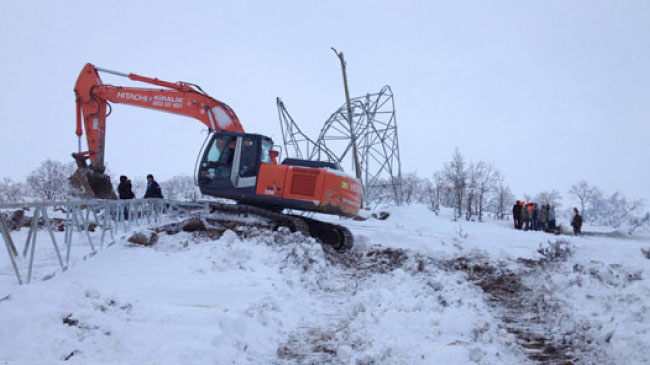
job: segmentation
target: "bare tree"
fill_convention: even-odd
[[[553,190],[549,192],[545,191],[539,193],[535,196],[534,201],[540,205],[544,205],[548,204],[558,209],[561,205],[561,194],[557,190],[553,189]]]
[[[445,163],[443,171],[445,178],[450,185],[450,189],[453,191],[455,203],[454,202],[455,211],[454,220],[456,220],[462,216],[462,211],[465,191],[466,191],[468,178],[464,158],[457,148],[456,148],[451,161]]]
[[[604,223],[612,227],[617,228],[628,221],[634,219],[634,215],[642,209],[644,205],[643,200],[639,199],[630,201],[629,202],[623,194],[619,192],[615,192],[607,199],[606,204]]]
[[[641,199],[628,200],[623,193],[617,191],[607,197],[598,187],[589,187],[589,192],[586,196],[584,204],[583,217],[587,216],[589,221],[598,224],[618,228],[625,225],[629,225],[629,232],[630,234],[639,228],[648,224],[647,214],[643,214],[644,201]]]
[[[402,199],[404,203],[409,204],[416,202],[422,201],[423,182],[415,173],[411,172],[403,176],[402,181]]]
[[[471,161],[467,171],[467,176],[466,199],[466,220],[469,221],[472,216],[472,210],[475,200],[477,193],[477,172],[476,165]]]
[[[426,202],[430,210],[434,212],[437,216],[438,213],[439,205],[436,204],[436,190],[431,180],[424,179],[423,186],[423,191]]]
[[[444,174],[440,171],[434,173],[431,181],[428,181],[426,186],[428,194],[428,201],[430,209],[435,212],[436,215],[439,214],[442,200],[446,188]]]
[[[63,199],[67,198],[73,189],[69,183],[68,179],[74,171],[74,167],[73,163],[65,164],[58,161],[47,159],[41,163],[39,167],[30,173],[27,179],[27,184],[35,198],[49,201]]]
[[[581,180],[581,181],[571,186],[568,194],[574,196],[580,203],[583,219],[589,219],[585,215],[585,210],[587,202],[593,197],[596,192],[595,187],[591,187],[585,180]]]
[[[479,161],[474,168],[475,172],[475,184],[477,211],[479,221],[482,221],[482,215],[488,193],[492,192],[495,188],[497,180],[497,174],[493,166],[482,161]]]
[[[27,190],[26,186],[22,183],[18,182],[14,182],[11,178],[5,177],[0,183],[0,203],[20,202],[25,200],[27,194]]]
[[[491,204],[492,209],[496,215],[497,219],[504,219],[507,214],[508,210],[510,206],[515,201],[514,196],[509,188],[506,184],[504,175],[499,172],[495,170],[495,193],[493,198]]]
[[[630,227],[628,231],[628,234],[632,235],[636,229],[637,229],[643,226],[650,226],[650,213],[646,213],[646,215],[642,217],[635,217],[631,219],[630,220]]]
[[[367,198],[366,204],[369,206],[375,204],[379,204],[393,202],[399,205],[402,203],[395,194],[394,185],[390,180],[386,179],[378,179],[369,190],[369,194]],[[401,179],[399,183],[401,191]]]
[[[199,198],[200,194],[194,183],[194,181],[192,177],[185,175],[177,175],[160,183],[166,198],[177,200],[196,200]]]
[[[588,198],[587,203],[584,209],[583,213],[583,220],[594,221],[592,222],[600,221],[604,214],[608,209],[608,202],[606,198],[604,193],[598,188],[594,186],[593,189],[593,194]],[[586,213],[586,218],[584,215]]]

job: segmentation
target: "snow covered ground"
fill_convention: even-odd
[[[77,259],[73,267],[51,279],[21,286],[10,280],[11,269],[4,248],[0,256],[0,363],[51,363],[65,360],[78,363],[243,364],[325,363],[362,364],[514,364],[568,360],[580,363],[642,364],[650,362],[650,260],[641,250],[650,248],[649,238],[573,237],[512,230],[510,222],[454,222],[446,210],[438,217],[422,206],[391,208],[388,220],[349,221],[327,216],[318,217],[348,226],[355,235],[355,248],[344,255],[324,249],[313,239],[285,232],[248,231],[243,236],[230,231],[214,241],[197,233],[162,234],[157,244],[148,248],[127,243],[130,232],[121,234],[116,244],[85,260]],[[46,247],[48,236],[39,232],[40,247]]]

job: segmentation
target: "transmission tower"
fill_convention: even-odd
[[[350,99],[349,106],[345,103],[327,119],[315,141],[304,134],[290,115],[281,100],[277,99],[279,117],[283,135],[283,142],[288,155],[298,158],[333,162],[341,166],[349,166],[353,172],[355,168],[353,153],[353,135],[356,140],[365,202],[371,203],[384,199],[388,193],[397,204],[401,203],[401,167],[396,116],[392,89],[385,85],[380,92]],[[348,117],[351,113],[351,126]]]

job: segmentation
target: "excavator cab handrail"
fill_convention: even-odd
[[[216,132],[211,130],[208,130],[208,132],[204,141],[200,149],[195,162],[194,175],[193,173],[194,182],[195,186],[199,186],[198,178],[199,172],[199,166],[202,159],[205,153],[205,149],[208,147],[208,143]]]

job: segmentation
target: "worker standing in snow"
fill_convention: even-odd
[[[120,178],[120,182],[118,186],[118,191],[119,199],[123,200],[126,199],[132,199],[136,197],[132,190],[132,185],[130,180],[126,176],[122,175]],[[129,213],[127,208],[125,205],[124,210],[124,217],[127,221],[129,218]]]
[[[124,175],[120,176],[120,182],[118,186],[118,191],[119,199],[131,199],[135,198],[135,195],[132,190],[132,186],[131,181],[127,178],[128,177]]]
[[[530,222],[532,207],[532,205],[529,201],[527,204],[523,206],[522,212],[524,225],[524,229],[525,231],[529,230],[530,226]]]
[[[532,226],[532,230],[536,231],[539,230],[538,224],[539,212],[539,208],[537,204],[538,203],[533,203],[532,206],[532,214],[531,218]]]
[[[555,211],[554,207],[549,205],[548,214],[549,222],[548,220],[549,225],[549,229],[551,232],[555,232],[556,230],[556,226]]]
[[[582,218],[577,208],[574,207],[574,215],[571,222],[571,226],[573,227],[574,233],[576,236],[581,234]]]
[[[162,200],[163,196],[159,185],[154,179],[152,174],[148,174],[150,175],[147,175],[147,189],[144,198],[161,198]]]
[[[539,220],[538,218],[539,229],[546,232],[548,227],[548,218],[549,206],[548,204],[546,205],[542,205],[542,207],[540,211]]]
[[[520,201],[516,201],[516,202],[513,206],[513,212],[514,228],[516,229],[520,229],[521,227],[520,223],[521,219],[521,208]]]

